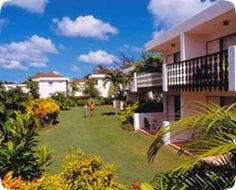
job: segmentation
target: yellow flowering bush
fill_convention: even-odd
[[[51,124],[55,123],[57,120],[58,115],[60,110],[59,106],[56,102],[56,101],[51,98],[48,98],[44,99],[40,99],[32,100],[28,108],[28,110],[32,115],[33,117],[38,118],[39,118],[40,122],[40,124],[44,126],[44,125]]]
[[[91,155],[89,156],[86,155],[79,149],[75,150],[71,150],[65,158],[63,167],[63,171],[57,175],[53,175],[45,173],[41,177],[30,182],[22,181],[21,178],[14,178],[10,175],[7,176],[4,184],[8,189],[13,190],[73,190],[128,190],[128,188],[114,181],[114,173],[116,169],[114,165],[105,163],[100,157]]]
[[[122,110],[120,115],[122,120],[122,123],[125,124],[129,124],[133,125],[133,117],[134,113],[139,106],[138,102],[134,102],[136,103],[129,104]]]

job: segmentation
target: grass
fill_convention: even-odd
[[[113,163],[117,166],[117,170],[116,174],[118,182],[129,185],[135,180],[142,182],[145,181],[149,182],[157,172],[164,172],[172,169],[173,167],[182,162],[183,158],[178,155],[176,150],[169,147],[164,147],[160,152],[153,164],[147,164],[146,153],[152,141],[153,140],[137,132],[130,132],[120,129],[121,122],[119,117],[114,116],[113,108],[110,106],[102,106],[100,107],[96,107],[95,114],[97,115],[93,118],[83,118],[82,108],[74,108],[69,111],[64,111],[60,113],[59,120],[60,122],[56,126],[40,131],[40,135],[39,139],[40,143],[49,147],[53,152],[53,163],[49,168],[52,173],[57,173],[61,171],[61,166],[64,157],[69,147],[80,147],[86,154],[96,154],[102,157],[106,162]]]

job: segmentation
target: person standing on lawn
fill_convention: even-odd
[[[91,102],[90,105],[90,116],[93,117],[94,117],[94,112],[95,106],[94,102]]]
[[[87,104],[84,104],[83,108],[84,118],[88,117],[88,116],[89,112],[88,114],[89,110],[89,109]]]

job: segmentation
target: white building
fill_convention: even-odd
[[[109,97],[109,93],[110,85],[109,81],[104,87],[104,79],[107,73],[107,70],[103,69],[101,69],[97,70],[97,71],[93,73],[88,76],[89,79],[93,79],[95,82],[95,87],[99,92],[101,97]]]
[[[236,102],[236,8],[233,0],[221,0],[203,11],[159,36],[146,44],[146,51],[157,52],[162,52],[164,56],[163,73],[163,89],[165,100],[164,105],[164,109],[169,121],[177,120],[180,113],[181,118],[189,113],[188,106],[197,101],[206,102],[213,102],[221,106],[226,106]]]
[[[55,93],[58,92],[62,92],[68,95],[70,87],[69,81],[70,83],[70,79],[59,74],[52,72],[48,72],[50,73],[38,73],[32,77],[32,80],[38,82],[39,86],[39,90],[40,98],[45,98],[49,97]]]
[[[29,90],[27,89],[27,85],[23,83],[21,84],[19,84],[11,82],[7,83],[8,82],[4,83],[3,82],[3,87],[8,91],[9,90],[17,87],[21,88],[21,89],[24,93],[28,93]]]
[[[84,97],[85,95],[84,96],[84,92],[86,85],[86,80],[84,79],[76,79],[75,82],[76,80],[78,90],[77,91],[75,94],[75,96],[80,97]]]

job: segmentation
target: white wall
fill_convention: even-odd
[[[134,126],[135,130],[136,130],[140,129],[145,128],[144,121],[144,120],[146,117],[150,125],[154,125],[158,123],[160,123],[160,124],[165,120],[166,114],[162,112],[157,112],[155,113],[135,113],[133,117],[134,117]],[[154,126],[151,126],[151,130],[153,127]]]
[[[41,98],[45,98],[49,97],[54,94],[54,93],[59,92],[67,93],[69,88],[69,79],[65,78],[60,78],[56,79],[50,78],[46,79],[43,78],[35,80],[36,81],[39,83],[39,93]]]
[[[108,97],[109,95],[109,91],[110,85],[109,81],[104,87],[104,83],[103,79],[104,79],[106,75],[104,74],[93,74],[89,76],[89,79],[93,79],[97,81],[97,85],[96,83],[95,88],[100,92],[100,96],[104,97]]]

